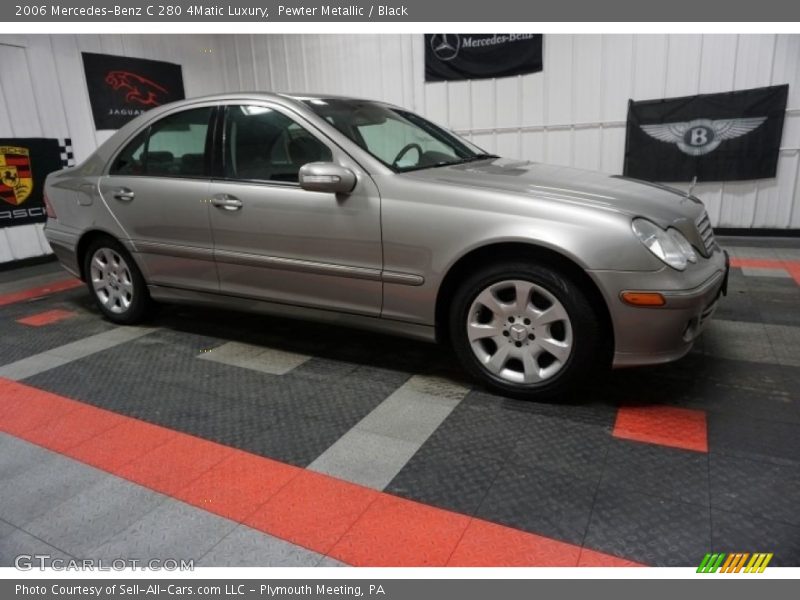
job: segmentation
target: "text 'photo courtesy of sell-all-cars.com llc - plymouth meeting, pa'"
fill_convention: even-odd
[[[487,387],[504,395],[525,399],[559,399],[598,369],[663,363],[679,359],[690,350],[726,289],[728,258],[715,242],[704,204],[690,194],[629,178],[497,157],[406,109],[378,102],[339,97],[238,93],[190,99],[154,108],[125,125],[78,166],[51,174],[46,182],[47,238],[64,267],[84,280],[107,319],[128,325],[144,318],[151,300],[207,304],[347,325],[451,344],[464,369]]]

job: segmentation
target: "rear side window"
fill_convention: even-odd
[[[140,175],[170,177],[202,177],[206,175],[206,154],[207,140],[213,107],[207,107],[185,111],[171,115],[157,122],[138,135],[121,151],[110,170],[111,175]]]

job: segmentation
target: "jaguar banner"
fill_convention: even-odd
[[[30,138],[0,138],[0,228],[46,221],[46,213],[43,200],[44,181],[48,174],[73,164],[71,143],[70,139]]]
[[[645,180],[667,182],[696,181],[725,181],[775,178],[788,94],[788,84],[762,88],[668,99],[629,102],[627,122],[624,175]]]
[[[130,120],[149,109],[166,103],[185,98],[181,65],[160,61],[111,55],[88,53],[82,53],[85,74],[96,129],[118,129]]]
[[[541,71],[543,67],[542,34],[425,34],[425,80],[429,82],[452,80],[477,79],[504,77]]]

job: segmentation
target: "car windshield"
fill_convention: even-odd
[[[303,100],[309,108],[373,156],[397,172],[401,172],[462,163],[480,159],[493,157],[472,144],[413,113],[379,103],[361,100],[312,98]]]

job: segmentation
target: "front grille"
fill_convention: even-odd
[[[700,217],[697,219],[696,224],[699,234],[703,242],[706,254],[711,254],[715,248],[716,244],[713,231],[707,212],[704,210]]]

